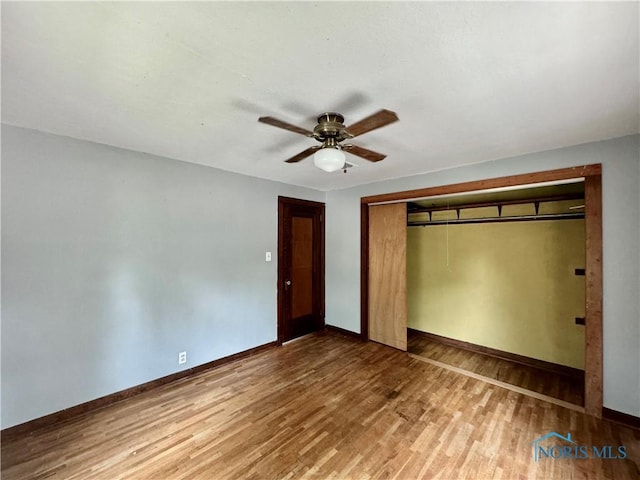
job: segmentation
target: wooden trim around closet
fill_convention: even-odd
[[[585,413],[601,418],[603,403],[603,366],[602,362],[603,338],[602,312],[603,308],[602,251],[602,212],[601,189],[601,175],[585,177],[585,245],[586,251],[585,280]]]
[[[369,281],[369,264],[368,260],[369,252],[369,219],[368,204],[362,202],[361,207],[361,277],[360,281],[361,289],[361,325],[360,336],[363,341],[369,341]]]
[[[573,167],[554,170],[481,180],[448,185],[437,186],[400,192],[391,193],[369,196],[361,198],[361,203],[366,204],[380,203],[414,199],[442,195],[516,186],[539,183],[567,180],[601,175],[602,169],[601,164],[593,164],[579,167]]]
[[[603,383],[602,354],[602,223],[601,182],[602,167],[600,163],[581,166],[452,184],[364,197],[361,198],[361,335],[364,340],[369,339],[368,314],[368,206],[371,204],[403,201],[434,196],[540,183],[585,178],[586,278],[586,295],[585,376],[585,412],[598,418],[602,417],[603,400],[602,387]]]

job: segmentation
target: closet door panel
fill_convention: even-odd
[[[405,351],[407,347],[407,314],[406,279],[406,242],[407,234],[406,203],[369,206],[369,313],[369,339]]]

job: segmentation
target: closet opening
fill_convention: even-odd
[[[456,367],[488,379],[504,383],[573,405],[584,406],[585,320],[585,269],[584,180],[565,183],[439,196],[407,202],[407,351],[422,359]]]
[[[395,315],[408,333],[407,350],[414,355],[429,354],[443,364],[449,362],[473,370],[475,362],[499,381],[519,383],[529,391],[547,373],[551,379],[541,395],[556,397],[566,404],[583,405],[586,413],[600,417],[602,412],[602,238],[601,165],[577,167],[365,197],[361,198],[361,336],[371,340],[369,327],[371,284],[380,280],[370,279],[370,264],[378,261],[370,257],[369,245],[379,234],[369,229],[369,210],[384,204],[402,204],[406,211],[406,286],[393,289],[398,306],[406,299],[406,314]]]

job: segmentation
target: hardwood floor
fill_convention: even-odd
[[[486,355],[433,341],[420,335],[408,331],[408,351],[415,354],[450,365],[544,395],[577,405],[584,405],[584,384],[577,379]]]
[[[330,478],[337,479],[492,478],[513,479],[538,478],[632,479],[640,476],[640,432],[506,390],[412,358],[406,353],[371,342],[361,342],[334,334],[314,334],[274,349],[186,378],[78,418],[2,444],[2,479],[58,479],[257,479]],[[532,441],[552,431],[570,435],[579,445],[626,446],[626,459],[533,459]]]

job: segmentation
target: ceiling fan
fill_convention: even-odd
[[[325,171],[330,172],[345,168],[345,151],[372,162],[377,162],[382,160],[387,156],[355,145],[340,143],[346,140],[385,126],[399,120],[394,112],[383,109],[347,127],[343,124],[344,118],[341,114],[333,112],[327,112],[317,116],[317,124],[312,131],[288,123],[269,116],[261,117],[257,121],[310,137],[315,138],[322,145],[314,145],[286,160],[287,163],[296,163],[315,153],[314,158],[314,164]]]

